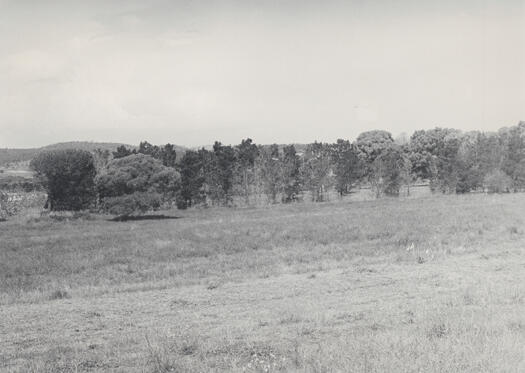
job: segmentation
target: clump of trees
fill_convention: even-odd
[[[169,145],[162,147],[152,146],[145,142],[139,146],[139,151],[132,151],[120,146],[113,156],[107,151],[97,150],[92,153],[84,150],[73,149],[46,151],[39,154],[31,161],[31,166],[47,192],[46,208],[52,211],[63,211],[98,210],[118,215],[130,215],[158,209],[167,203],[174,201],[180,190],[180,173],[174,168],[176,156],[173,146]]]
[[[412,136],[394,140],[390,132],[377,130],[364,132],[353,142],[341,139],[332,144],[316,142],[305,145],[258,145],[248,138],[233,146],[215,142],[214,147],[190,150],[178,155],[173,145],[153,145],[145,141],[136,148],[118,147],[115,152],[96,151],[92,154],[85,151],[73,150],[44,152],[31,162],[48,193],[48,207],[52,210],[75,210],[93,208],[120,215],[143,213],[174,202],[182,209],[194,206],[229,206],[240,203],[247,205],[261,203],[289,203],[301,200],[307,195],[315,202],[325,201],[332,195],[343,197],[362,185],[370,187],[376,196],[398,196],[409,191],[414,182],[427,182],[435,193],[465,193],[476,191],[496,193],[521,191],[525,189],[525,121],[516,126],[502,129],[495,133],[467,132],[443,128],[416,131]]]
[[[503,188],[495,188],[502,190],[522,191],[525,187],[525,122],[520,122],[517,126],[501,129],[496,133],[471,132],[463,133],[457,130],[437,128],[425,131],[417,131],[412,135],[409,145],[410,149],[409,156],[412,163],[412,174],[421,179],[429,180],[433,190],[445,193],[464,193],[489,188],[491,191],[496,180],[500,180],[505,184]]]

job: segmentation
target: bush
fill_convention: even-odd
[[[484,178],[483,183],[484,188],[490,193],[500,193],[509,192],[512,187],[512,179],[504,172],[500,170],[494,170],[487,174]]]
[[[64,210],[76,211],[91,208],[96,198],[94,185],[95,169],[94,161],[91,153],[81,150],[68,149],[64,150],[44,151],[31,161],[31,166],[36,172],[37,176],[42,182],[47,192],[48,198],[47,205],[51,211],[66,211]]]
[[[19,208],[17,204],[13,202],[13,201],[7,193],[0,191],[0,221],[6,220],[9,217],[14,215],[18,212]]]
[[[161,161],[145,154],[133,154],[128,156],[111,160],[96,178],[96,187],[99,197],[100,208],[106,212],[117,215],[130,215],[159,209],[164,203],[173,200],[180,187],[180,174],[172,168],[164,166]]]

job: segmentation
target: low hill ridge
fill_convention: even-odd
[[[105,142],[75,141],[68,142],[61,142],[37,148],[0,148],[0,166],[6,166],[13,163],[21,163],[28,162],[36,156],[40,152],[45,150],[78,149],[90,151],[93,151],[98,148],[104,150],[115,151],[118,147],[123,145],[129,148],[138,148],[138,146],[121,143]],[[174,145],[178,156],[186,151],[185,147]]]

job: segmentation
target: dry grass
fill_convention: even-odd
[[[346,371],[377,372],[524,371],[525,319],[525,258],[523,254],[525,207],[523,194],[499,196],[456,196],[346,203],[308,204],[255,209],[174,211],[181,219],[111,222],[104,217],[59,220],[36,216],[0,223],[0,366],[5,371],[117,371],[121,372],[216,371]]]

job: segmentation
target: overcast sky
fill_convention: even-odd
[[[385,129],[395,134],[438,126],[490,131],[525,120],[525,0],[427,1],[418,0],[330,1],[287,0],[191,1],[187,0],[111,1],[0,0],[0,147],[34,147],[62,141],[79,140],[137,143],[142,140],[163,144],[168,142],[189,146],[205,145],[217,140],[227,143],[238,143],[242,138],[251,137],[258,143],[332,141],[338,138],[354,139],[360,132],[372,129]]]

